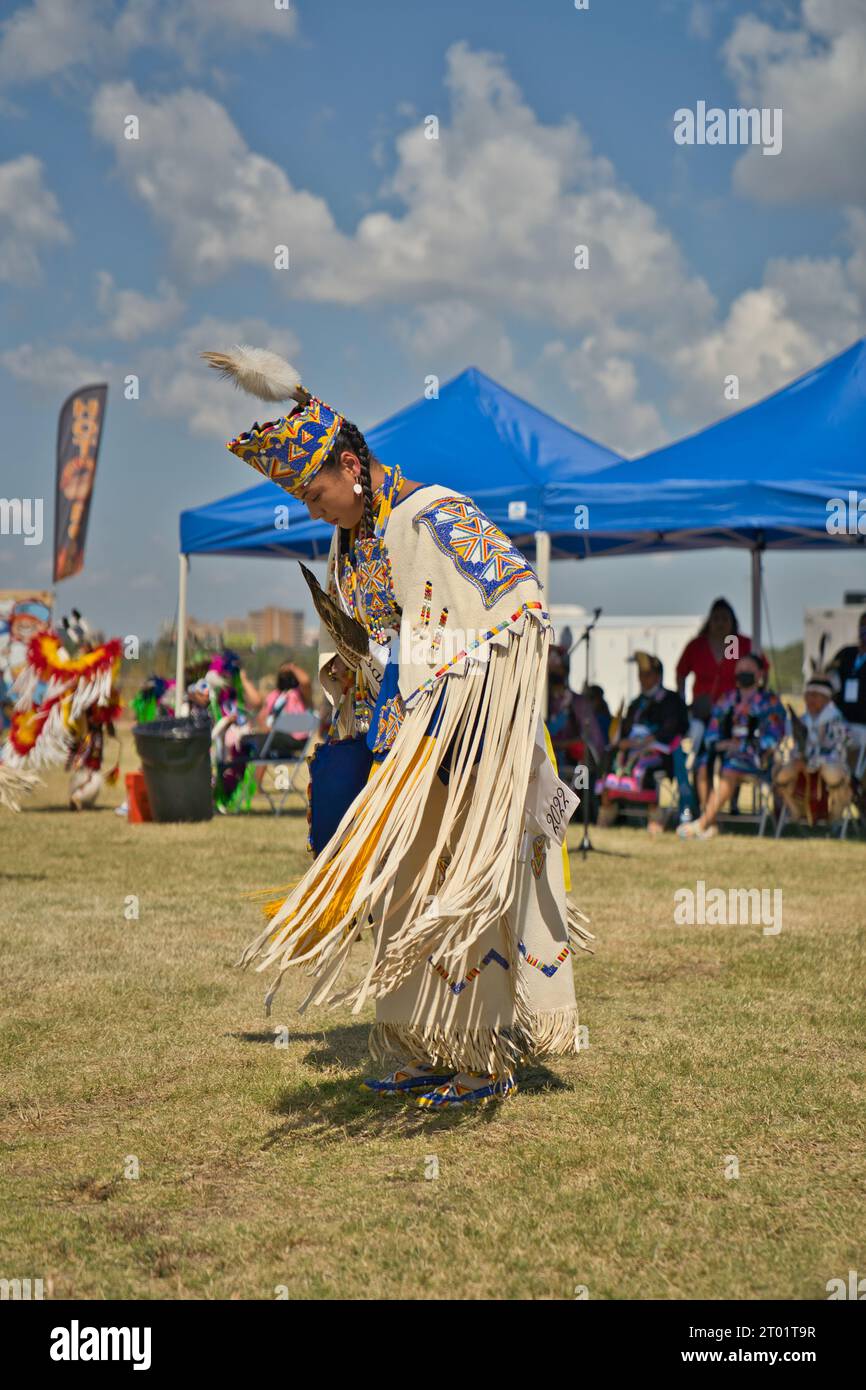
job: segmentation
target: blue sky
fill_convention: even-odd
[[[366,428],[418,396],[430,372],[444,380],[471,363],[585,433],[632,456],[727,414],[721,383],[729,371],[741,377],[741,405],[765,395],[862,335],[866,300],[866,10],[861,1],[594,0],[581,12],[568,0],[442,0],[430,5],[399,0],[294,0],[281,12],[271,0],[42,0],[17,6],[6,1],[0,36],[0,404],[6,425],[0,496],[45,496],[50,533],[57,407],[69,391],[86,380],[109,380],[109,405],[83,575],[60,586],[57,603],[82,607],[102,628],[149,637],[176,608],[177,513],[255,481],[222,441],[251,422],[257,410],[208,377],[196,353],[244,339],[285,352],[313,388]],[[748,558],[735,553],[553,565],[552,597],[618,612],[698,612],[723,591],[747,614]],[[190,611],[209,620],[267,603],[306,607],[294,563],[209,560],[193,562]],[[839,602],[844,588],[863,587],[862,559],[826,554],[768,558],[767,577],[774,638],[799,636],[803,605]],[[784,108],[783,153],[673,143],[673,112],[699,102]],[[50,547],[0,538],[0,587],[50,583]],[[576,241],[592,246],[591,271],[578,274],[570,262]],[[131,371],[141,378],[141,400],[123,401],[121,381]],[[290,271],[273,270],[272,246],[289,244]],[[126,115],[139,117],[139,140],[122,138]],[[439,141],[423,139],[426,116],[439,118]]]

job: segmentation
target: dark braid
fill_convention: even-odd
[[[337,462],[344,450],[349,450],[358,457],[361,467],[360,479],[363,495],[363,528],[365,536],[372,537],[374,533],[373,493],[370,467],[372,459],[368,445],[361,431],[350,421],[344,420],[340,431],[334,442],[328,462]]]

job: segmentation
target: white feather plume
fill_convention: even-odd
[[[231,353],[205,351],[201,355],[211,367],[244,391],[263,400],[272,402],[292,399],[303,405],[310,399],[310,393],[301,385],[299,372],[278,355],[268,350],[238,344]]]
[[[32,792],[40,779],[30,772],[8,766],[0,765],[0,804],[13,811],[19,811],[20,807],[18,798],[25,793]]]

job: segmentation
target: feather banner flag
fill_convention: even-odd
[[[58,425],[54,555],[54,583],[73,576],[83,569],[85,541],[108,390],[107,384],[98,384],[79,389],[70,396],[61,408]]]

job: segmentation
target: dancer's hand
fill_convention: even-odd
[[[328,673],[332,679],[336,681],[340,684],[344,691],[347,690],[353,678],[353,672],[346,665],[342,658],[337,655],[333,657],[327,668]]]

